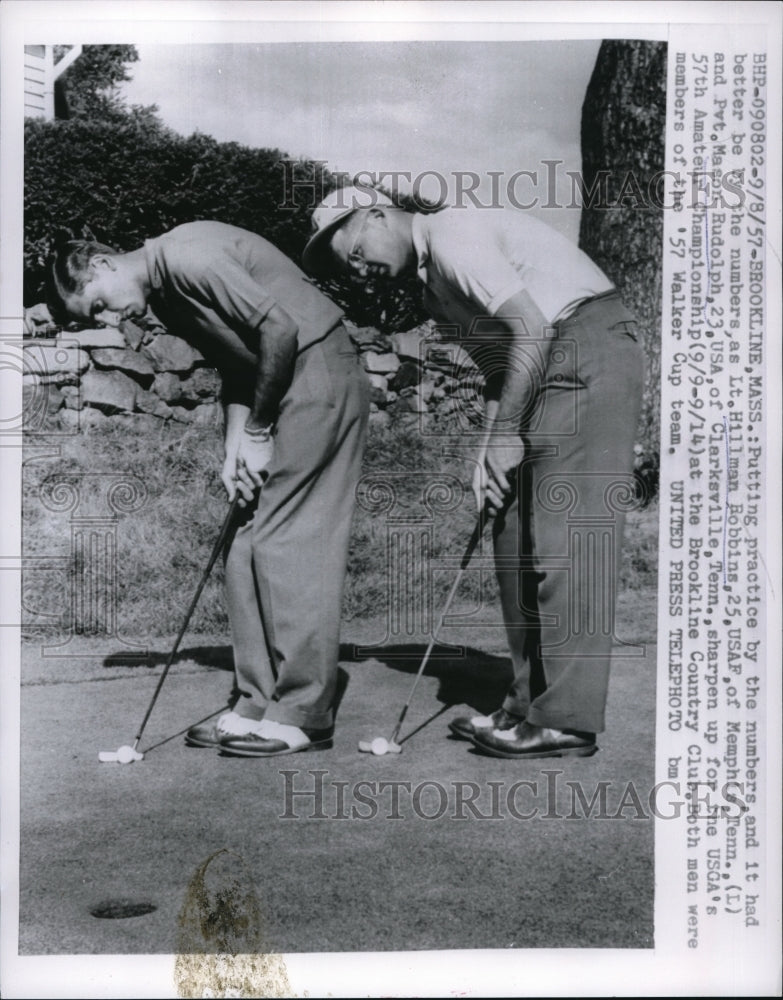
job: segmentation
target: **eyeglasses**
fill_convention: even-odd
[[[347,262],[356,270],[361,274],[365,272],[367,265],[364,254],[363,248],[358,245],[363,236],[365,229],[370,218],[370,213],[366,211],[364,219],[355,237],[347,255]]]

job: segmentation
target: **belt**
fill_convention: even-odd
[[[568,315],[555,321],[556,327],[573,319],[581,310],[598,302],[614,298],[619,298],[619,292],[615,287],[609,290],[581,300]]]

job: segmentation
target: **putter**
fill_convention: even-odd
[[[116,751],[107,752],[103,751],[99,753],[99,762],[108,762],[129,763],[143,759],[143,753],[138,752],[137,748],[152,711],[167,675],[177,653],[181,642],[201,594],[216,561],[225,544],[238,505],[239,495],[238,491],[230,506],[212,550],[208,562],[186,614],[185,618],[158,682],[149,705],[140,725],[132,746],[124,745]]]
[[[403,723],[416,690],[436,643],[445,619],[455,596],[462,577],[479,542],[485,525],[483,510],[479,515],[463,556],[457,573],[419,668],[407,700],[403,707],[389,741],[381,737],[376,738],[371,741],[360,741],[359,746],[360,751],[380,756],[389,753],[401,753],[401,748],[397,741]]]

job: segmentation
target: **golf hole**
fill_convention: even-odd
[[[146,915],[157,910],[156,905],[149,902],[119,899],[103,901],[90,909],[91,916],[101,919],[121,919]]]

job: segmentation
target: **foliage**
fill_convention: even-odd
[[[146,119],[151,125],[155,119],[156,106],[143,107],[135,105],[128,108],[117,88],[119,84],[132,78],[127,65],[138,61],[139,55],[134,45],[84,45],[80,55],[57,80],[55,97],[57,117],[62,119],[87,118],[106,121],[121,119],[126,113]],[[54,46],[55,65],[68,51],[70,46]]]
[[[294,176],[311,177],[318,198],[328,189],[329,175],[321,165],[299,161],[287,168],[285,155],[276,149],[254,149],[235,143],[221,143],[201,133],[182,138],[158,123],[151,127],[146,117],[129,111],[108,122],[87,119],[47,122],[29,118],[25,126],[25,303],[31,305],[40,300],[44,266],[57,228],[70,229],[77,237],[88,231],[98,240],[125,251],[137,248],[145,240],[190,220],[213,219],[241,226],[262,235],[297,260],[310,232],[310,206],[304,198],[288,206],[283,203],[284,169],[293,169]]]

